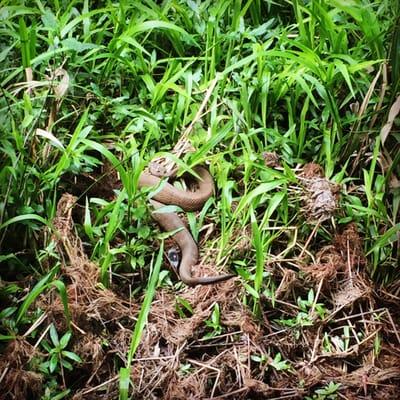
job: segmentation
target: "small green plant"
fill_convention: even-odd
[[[326,316],[327,312],[327,311],[324,304],[322,303],[316,303],[315,294],[314,295],[314,290],[311,288],[308,293],[308,295],[306,300],[302,299],[299,297],[297,301],[298,305],[303,312],[308,312],[315,311],[319,318],[322,319]]]
[[[203,337],[205,338],[211,338],[215,336],[217,336],[221,334],[223,330],[223,327],[221,326],[220,315],[220,309],[218,303],[215,303],[213,309],[211,316],[211,318],[205,321],[206,326],[212,329],[212,331],[208,333]]]
[[[324,303],[316,303],[315,300],[314,290],[311,288],[308,293],[307,299],[298,298],[297,303],[300,310],[295,318],[283,319],[276,320],[277,322],[284,326],[293,327],[299,327],[312,326],[314,322],[316,313],[319,318],[323,319],[327,313]]]
[[[273,368],[278,371],[287,370],[289,370],[291,367],[289,362],[285,360],[282,360],[282,356],[280,352],[279,351],[271,361],[270,359],[269,365]]]
[[[71,390],[69,389],[59,392],[57,389],[58,384],[57,384],[56,380],[52,379],[47,385],[45,389],[44,394],[41,399],[42,400],[60,400],[64,398],[70,394]]]
[[[181,297],[177,296],[176,299],[176,304],[175,309],[178,314],[181,318],[185,318],[189,316],[193,315],[193,309],[190,303],[185,299]]]
[[[179,372],[185,375],[189,375],[193,370],[193,366],[189,363],[181,363],[180,365]]]
[[[42,340],[41,345],[48,353],[48,360],[40,364],[39,368],[44,374],[63,373],[63,367],[69,370],[73,370],[73,366],[70,361],[78,363],[82,362],[81,358],[76,354],[66,349],[72,336],[70,331],[66,332],[60,339],[53,323],[51,324],[49,329],[50,339],[50,343],[47,339]]]
[[[381,336],[378,331],[374,339],[374,354],[377,358],[378,357],[382,349],[382,340]]]
[[[331,382],[324,387],[320,389],[316,389],[313,394],[312,397],[308,397],[308,396],[304,399],[309,400],[336,400],[338,397],[337,392],[341,384],[339,383],[335,383],[331,381]]]
[[[266,354],[256,355],[252,355],[251,358],[254,361],[264,365],[270,366],[273,368],[277,371],[289,370],[291,367],[290,363],[286,360],[283,360],[280,352],[278,352],[275,356],[274,358],[273,358]]]

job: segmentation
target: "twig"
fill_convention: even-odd
[[[318,229],[320,225],[320,221],[318,221],[310,235],[305,244],[299,256],[299,258],[303,258],[302,257],[311,241]]]
[[[386,311],[386,308],[380,308],[380,309],[363,312],[356,314],[351,315],[332,321],[335,323],[358,317],[361,316],[362,316],[375,313],[382,312]]]
[[[216,372],[217,374],[217,376],[212,389],[211,394],[211,399],[214,398],[214,394],[221,375],[221,370],[208,364],[202,363],[198,361],[191,359],[187,359],[187,361],[195,365],[202,367],[201,369],[195,372],[198,373],[202,370],[205,369],[210,369]],[[215,358],[213,361],[214,361],[217,359]]]
[[[246,387],[242,387],[242,388],[226,393],[225,394],[214,397],[208,398],[204,400],[209,400],[214,399],[212,400],[222,399],[228,397],[230,397],[231,398],[231,396],[236,395],[245,391],[246,391],[250,390]]]
[[[216,85],[220,78],[221,77],[217,75],[211,82],[208,88],[207,88],[205,96],[202,103],[190,125],[187,127],[179,140],[182,140],[187,138],[193,129],[194,126],[198,121],[201,117],[204,109],[207,104]]]
[[[26,337],[30,335],[36,328],[40,326],[43,321],[47,318],[47,313],[43,313],[45,314],[42,314],[28,330],[23,334],[23,337]]]
[[[104,386],[108,385],[110,383],[115,381],[119,379],[119,375],[117,375],[112,378],[98,385],[83,392],[82,395],[85,395],[97,390],[103,387]]]
[[[7,374],[9,367],[6,367],[0,377],[0,383],[1,383],[5,375]]]
[[[392,326],[396,337],[400,345],[400,337],[393,320],[391,314],[388,309],[386,309],[386,313],[388,316],[388,318]]]
[[[51,325],[48,325],[42,334],[37,341],[34,346],[34,349],[36,349],[41,341],[42,341],[45,336],[49,330]]]
[[[350,247],[349,240],[348,238],[346,242],[347,246],[347,260],[348,270],[349,278],[351,286],[353,286],[353,276],[351,268],[350,253]]]

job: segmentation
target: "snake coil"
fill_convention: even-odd
[[[152,218],[166,231],[180,230],[173,235],[173,238],[180,248],[181,252],[181,260],[178,272],[180,279],[189,286],[194,286],[200,284],[212,284],[232,278],[235,275],[229,274],[206,277],[192,277],[192,266],[196,265],[198,261],[199,255],[198,247],[192,236],[178,215],[173,212],[161,213],[156,210],[166,205],[175,205],[180,207],[185,211],[195,211],[201,209],[204,204],[214,193],[214,183],[212,177],[206,168],[198,166],[193,169],[200,179],[196,182],[198,187],[196,191],[187,191],[178,189],[171,184],[167,182],[163,185],[160,191],[156,193],[150,201],[155,209],[152,213]],[[143,172],[140,176],[139,181],[139,187],[155,187],[161,184],[161,178],[147,172]]]

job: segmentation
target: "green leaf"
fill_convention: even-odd
[[[366,255],[369,255],[378,249],[382,248],[395,242],[398,241],[398,236],[400,232],[400,223],[399,223],[390,228],[382,235],[376,240],[374,246],[368,251]]]
[[[53,349],[52,348],[49,343],[46,339],[43,339],[41,342],[41,344],[45,350],[49,353],[51,353]]]
[[[264,265],[264,247],[262,238],[253,209],[254,208],[250,207],[250,211],[252,234],[252,242],[254,247],[256,251],[256,271],[254,281],[254,289],[258,294],[260,291],[263,279]]]
[[[119,373],[119,400],[128,400],[129,391],[130,379],[130,368],[125,368],[121,367]]]
[[[236,214],[241,212],[251,204],[255,204],[253,202],[255,198],[268,192],[282,185],[287,181],[283,179],[279,179],[270,182],[262,183],[253,190],[244,196],[242,197],[236,210]]]
[[[127,172],[123,167],[121,161],[116,158],[116,156],[103,145],[92,140],[86,139],[82,139],[82,142],[90,148],[96,150],[106,158],[113,166],[118,172],[121,180],[123,184],[124,188],[129,189],[130,185],[129,183],[130,181],[129,176]]]
[[[107,245],[111,241],[114,235],[121,223],[124,214],[121,206],[122,202],[126,199],[126,194],[123,189],[119,194],[116,201],[109,219],[104,237],[104,241]]]
[[[73,370],[73,368],[72,364],[68,361],[64,359],[61,359],[61,362],[62,366],[71,371]]]
[[[94,239],[94,233],[92,224],[88,198],[86,196],[85,201],[85,215],[83,224],[84,230],[86,234],[90,239],[93,243]]]
[[[56,30],[58,28],[58,24],[57,19],[48,7],[45,11],[41,18],[43,23],[44,27],[47,28],[52,31]]]
[[[17,309],[17,307],[8,307],[4,309],[0,312],[0,320],[2,320],[9,317],[13,314],[14,314]]]
[[[68,390],[65,390],[55,395],[52,395],[51,400],[60,400],[67,396],[69,393],[70,395],[71,390],[70,389],[66,389]]]
[[[134,36],[139,33],[154,30],[163,30],[174,31],[181,34],[191,42],[193,43],[193,38],[183,29],[172,23],[158,20],[151,20],[140,23],[135,24],[125,32],[123,37],[130,37]]]
[[[7,341],[16,339],[16,336],[8,335],[4,335],[0,334],[0,341]]]
[[[336,67],[342,75],[346,82],[350,90],[353,97],[355,97],[355,95],[353,87],[351,83],[350,75],[349,74],[347,68],[343,62],[337,59],[335,61],[335,65]]]
[[[244,286],[247,292],[249,292],[251,296],[255,299],[259,300],[260,296],[259,294],[253,287],[246,283],[244,283]]]
[[[72,333],[71,332],[67,332],[61,337],[60,342],[60,348],[63,349],[67,346],[69,342],[72,335]]]
[[[57,288],[60,295],[64,310],[64,312],[67,322],[68,328],[70,325],[70,321],[71,319],[68,304],[68,298],[66,289],[65,285],[62,281],[58,280],[56,280],[50,283]]]
[[[58,362],[58,353],[54,353],[51,357],[50,359],[49,366],[49,372],[52,373],[56,370]]]
[[[132,335],[128,357],[127,366],[130,367],[134,355],[140,342],[142,333],[145,327],[150,309],[152,300],[154,296],[159,273],[162,262],[163,256],[164,246],[164,242],[162,241],[156,260],[154,264],[148,284],[146,292],[138,318]]]
[[[187,310],[190,314],[193,314],[193,309],[189,301],[183,298],[178,296],[176,299],[177,304],[177,308],[181,306]]]
[[[54,176],[54,180],[58,178],[70,165],[70,158],[72,153],[77,147],[89,134],[93,126],[86,126],[84,129],[84,126],[87,122],[89,109],[87,108],[81,117],[62,156],[56,165]]]
[[[84,43],[80,42],[74,38],[67,38],[62,41],[62,45],[63,44],[65,48],[75,51],[79,53],[84,51],[93,49],[98,48],[100,48],[100,46],[90,43]]]
[[[59,341],[58,334],[54,325],[55,324],[51,324],[49,334],[50,332],[50,337],[54,346],[59,346]]]
[[[26,68],[30,67],[31,63],[30,55],[29,40],[29,34],[23,17],[19,17],[19,33],[20,35],[21,47],[22,63],[24,68]]]
[[[69,359],[78,363],[81,363],[82,361],[82,359],[76,354],[70,351],[64,351],[66,350],[62,351],[62,355],[65,357],[69,358]]]
[[[27,311],[30,306],[36,299],[47,287],[48,281],[52,279],[56,272],[58,268],[53,268],[50,272],[39,281],[29,293],[20,307],[17,316],[16,323],[18,324]]]
[[[37,221],[45,225],[48,225],[48,221],[42,217],[36,214],[24,214],[26,215],[21,215],[11,218],[5,222],[1,225],[0,226],[0,230],[8,226],[9,225],[19,222],[26,221]]]

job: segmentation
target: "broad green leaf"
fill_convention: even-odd
[[[54,346],[58,346],[59,345],[59,341],[58,334],[54,325],[55,324],[51,324],[50,327],[50,331],[49,331],[52,342]]]
[[[41,279],[30,291],[28,295],[23,302],[20,307],[17,316],[16,322],[18,323],[25,314],[31,305],[36,299],[47,287],[48,282],[52,279],[58,269],[54,268],[50,272]]]
[[[130,368],[125,368],[121,367],[119,373],[119,400],[128,400],[129,393],[130,377]]]
[[[59,344],[60,344],[60,348],[62,349],[66,348],[69,342],[72,335],[72,333],[70,332],[66,332],[61,338]]]
[[[49,372],[52,373],[56,370],[58,362],[58,355],[59,354],[55,353],[51,356],[49,364]]]
[[[62,355],[65,357],[69,358],[69,359],[78,363],[81,363],[82,361],[82,359],[76,354],[72,352],[63,350],[65,351],[62,351]]]
[[[277,180],[270,182],[262,183],[257,187],[241,198],[241,199],[238,206],[236,211],[238,214],[251,204],[255,204],[253,202],[255,198],[278,187],[282,185],[287,181],[283,179],[277,179]]]
[[[58,290],[63,305],[64,311],[65,316],[67,321],[67,325],[70,326],[70,321],[71,319],[68,304],[68,300],[67,293],[65,285],[62,281],[58,280],[54,280],[56,281],[51,282],[51,285],[55,286]]]
[[[153,298],[156,290],[156,285],[158,281],[158,277],[163,257],[164,246],[164,242],[162,241],[155,263],[152,264],[152,269],[145,296],[134,329],[131,340],[129,351],[128,353],[127,368],[130,368],[134,355],[140,342],[142,333],[145,327]]]
[[[0,230],[8,226],[9,225],[19,222],[28,221],[37,221],[43,224],[44,225],[48,225],[48,221],[42,217],[38,215],[34,214],[23,214],[25,215],[20,215],[12,218],[0,225]]]

